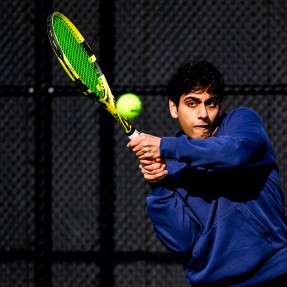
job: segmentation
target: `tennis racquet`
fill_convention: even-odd
[[[95,55],[84,38],[72,22],[64,15],[58,12],[54,12],[49,15],[47,19],[47,30],[49,39],[55,53],[59,61],[69,76],[85,95],[105,109],[108,112],[119,122],[129,139],[135,138],[139,133],[124,117],[120,115],[116,108],[114,97],[96,59]]]

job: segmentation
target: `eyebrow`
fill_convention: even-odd
[[[196,102],[200,102],[201,100],[202,99],[195,96],[187,96],[184,98],[184,102],[186,100],[191,100],[189,99],[196,101]],[[218,100],[218,97],[215,95],[210,95],[210,97],[206,99],[206,101],[215,100],[213,99]]]
[[[187,96],[186,98],[185,96],[183,100],[185,101],[188,100],[192,100],[196,102],[200,102],[202,100],[199,98],[191,96]]]

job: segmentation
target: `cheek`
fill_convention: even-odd
[[[217,118],[221,115],[221,111],[220,109],[218,110],[213,112],[209,114],[209,117],[211,124],[215,123]]]
[[[190,116],[185,115],[185,116],[182,114],[181,113],[178,117],[178,123],[180,127],[184,132],[190,136],[192,135],[189,133],[193,133],[193,121],[191,116],[189,115]]]
[[[178,120],[181,126],[183,125],[187,125],[191,123],[192,119],[192,115],[189,113],[180,112],[179,114],[178,112]]]
[[[177,112],[178,117],[179,117],[183,120],[188,121],[194,117],[195,115],[195,114],[194,110],[188,108],[184,106],[178,109],[178,114]]]

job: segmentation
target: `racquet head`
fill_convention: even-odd
[[[115,101],[105,77],[100,68],[95,55],[82,35],[72,22],[64,15],[58,12],[54,12],[49,15],[47,21],[47,29],[49,40],[58,59],[62,66],[69,76],[82,92],[109,112],[121,125],[123,127],[126,134],[130,139],[138,135],[138,131],[123,117],[119,113],[116,108]]]

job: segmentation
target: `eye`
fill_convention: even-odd
[[[196,107],[197,106],[197,102],[192,100],[189,100],[185,102],[186,105],[190,107]]]
[[[210,100],[206,102],[206,105],[212,108],[216,108],[218,105],[218,101],[215,99],[210,99]]]
[[[190,105],[192,107],[196,105],[196,103],[194,102],[189,102],[187,103],[189,107]]]

